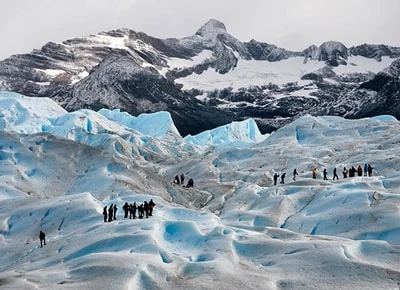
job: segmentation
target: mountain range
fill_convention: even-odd
[[[51,98],[69,112],[84,108],[93,110],[108,109],[119,109],[135,116],[144,113],[168,111],[181,135],[196,134],[226,124],[251,118],[255,121],[263,134],[271,132],[306,114],[317,115],[334,115],[349,118],[359,118],[387,114],[400,118],[400,48],[386,45],[363,44],[349,48],[337,41],[327,41],[318,46],[312,45],[301,51],[291,51],[266,43],[253,40],[244,43],[228,33],[224,24],[212,18],[193,35],[179,39],[174,38],[160,39],[128,29],[121,29],[68,40],[61,43],[50,42],[29,53],[10,56],[0,62],[0,89],[20,93],[27,96]]]

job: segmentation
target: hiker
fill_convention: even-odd
[[[107,207],[106,205],[103,209],[104,222],[107,222]]]
[[[134,203],[130,205],[129,210],[130,214],[129,218],[130,216],[130,219],[135,219],[136,217],[136,208],[137,210],[136,202],[134,202]]]
[[[46,245],[45,237],[45,233],[42,231],[40,231],[39,236],[41,248],[44,246],[42,245]]]
[[[180,181],[181,185],[185,185],[184,184],[185,177],[183,173],[182,173],[180,177]]]
[[[140,204],[138,207],[138,215],[139,219],[142,219],[144,214],[144,211],[143,204]]]
[[[174,183],[179,185],[180,184],[180,180],[178,175],[176,175],[173,182]]]
[[[323,171],[323,180],[328,180],[327,176],[327,172],[326,167]]]
[[[150,198],[149,205],[149,216],[152,216],[153,210],[153,209],[155,206],[155,204],[153,200],[151,199]]]
[[[333,171],[333,180],[338,179],[340,178],[338,177],[336,168],[334,168]]]
[[[296,181],[296,175],[298,175],[296,167],[293,172],[293,180]]]
[[[366,162],[364,165],[364,176],[367,176],[368,170],[368,165]]]
[[[369,163],[368,166],[368,170],[367,168],[368,174],[369,177],[372,176],[373,168]]]
[[[312,171],[312,178],[315,179],[317,178],[317,171],[315,167]]]
[[[149,206],[147,201],[144,201],[143,208],[146,218],[148,218],[149,214]]]
[[[124,214],[124,218],[127,218],[128,216],[129,206],[128,202],[124,202],[126,203],[123,205]]]
[[[345,166],[343,169],[343,178],[347,178],[348,171]]]
[[[286,173],[284,173],[281,175],[281,179],[280,184],[284,184],[284,178],[285,180]]]
[[[355,172],[357,172],[357,170],[353,167],[355,166],[352,166],[349,171],[349,177],[354,177],[355,176]]]
[[[359,165],[357,169],[358,176],[362,176],[363,171],[361,165]]]
[[[273,177],[274,181],[274,186],[276,186],[277,182],[277,180],[279,176],[276,172]]]
[[[109,207],[108,212],[108,222],[111,222],[113,220],[114,210],[113,205],[112,203]]]
[[[190,178],[186,186],[188,188],[189,188],[194,186],[194,182],[192,178]]]
[[[113,219],[116,220],[117,218],[116,217],[117,209],[118,209],[116,204],[114,204],[113,211]]]

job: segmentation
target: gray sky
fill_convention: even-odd
[[[222,21],[230,34],[242,41],[256,40],[273,44],[291,50],[301,50],[312,44],[319,45],[324,41],[335,40],[343,42],[347,47],[364,43],[386,44],[400,47],[400,0],[202,0],[198,1],[186,0],[15,0],[11,1],[1,0],[0,35],[0,59],[19,53],[26,53],[40,47],[49,41],[60,42],[64,40],[119,28],[128,28],[146,33],[152,36],[162,38],[174,37],[179,38],[194,34],[205,22],[212,18]]]

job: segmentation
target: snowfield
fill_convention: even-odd
[[[292,57],[288,59],[275,62],[255,60],[246,60],[238,57],[238,64],[233,70],[226,74],[220,74],[211,68],[207,70],[200,75],[195,73],[183,78],[179,78],[174,81],[177,83],[182,84],[184,89],[188,90],[196,88],[205,91],[219,90],[230,87],[235,91],[242,88],[272,84],[281,86],[288,83],[297,82],[304,85],[312,83],[309,81],[301,81],[301,77],[305,75],[322,69],[326,64],[323,62],[315,60],[308,60],[305,64],[304,57]],[[382,61],[378,61],[359,56],[350,56],[347,61],[348,65],[341,65],[337,67],[333,67],[333,71],[338,75],[347,76],[345,75],[360,73],[377,73],[390,66],[394,59],[387,57],[383,57]],[[193,66],[199,62],[191,61],[187,61],[187,64],[170,61],[169,64],[173,67],[185,67],[191,65]],[[204,52],[198,56],[198,59],[203,60]],[[309,92],[305,95],[309,97]]]
[[[251,60],[239,59],[236,67],[227,74],[220,74],[211,68],[207,70],[200,75],[194,73],[186,77],[177,79],[174,82],[182,84],[185,90],[189,90],[195,88],[206,91],[211,91],[217,89],[231,88],[237,90],[244,87],[268,85],[270,83],[280,85],[299,81],[302,76],[308,73],[313,72],[325,66],[323,62],[311,60],[304,64],[304,57],[292,57],[288,59],[275,62],[255,60]]]
[[[118,111],[102,110],[98,112],[83,110],[68,113],[51,100],[25,97],[14,93],[0,91],[0,289],[354,289],[399,289],[400,285],[400,123],[390,116],[351,120],[331,116],[317,117],[306,115],[269,135],[261,135],[253,119],[234,123],[192,136],[181,138],[167,111],[135,117]],[[124,219],[122,207],[125,202],[140,204],[151,199],[157,204],[152,217],[141,219]],[[367,163],[374,167],[373,175],[343,178],[341,170]],[[112,204],[118,205],[117,220],[103,223],[102,209]],[[194,180],[194,189],[172,184],[173,176],[182,174]],[[285,183],[274,186],[272,175],[286,173]],[[46,245],[41,249],[38,236],[40,229],[46,233]],[[334,167],[338,170],[340,180],[331,180]],[[310,178],[313,167],[318,169],[317,179]],[[328,180],[321,179],[324,167],[328,172]],[[294,181],[291,173],[296,168],[299,174]]]

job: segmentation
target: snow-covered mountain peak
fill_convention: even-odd
[[[221,22],[217,20],[213,19],[211,19],[201,27],[200,28],[195,34],[206,38],[214,38],[218,35],[227,33],[227,31],[225,25]]]

